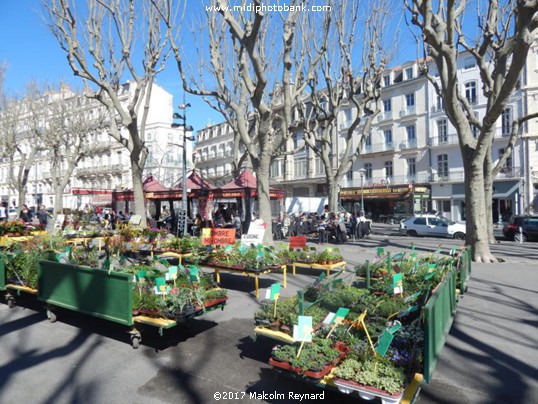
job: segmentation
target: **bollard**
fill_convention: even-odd
[[[519,228],[519,236],[520,234],[519,241],[521,243],[523,243],[523,230],[521,226]]]

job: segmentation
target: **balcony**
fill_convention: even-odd
[[[457,134],[449,134],[451,135],[441,136],[436,136],[430,139],[430,145],[433,146],[457,145],[459,143]]]
[[[394,145],[393,143],[376,143],[378,144],[364,145],[362,152],[364,154],[377,153],[382,152],[393,151],[395,150]]]
[[[393,115],[392,111],[385,111],[387,112],[380,113],[378,116],[378,122],[387,121],[387,120],[391,120],[393,119]]]
[[[524,174],[522,169],[519,167],[505,167],[500,170],[500,171],[495,178],[497,179],[510,178],[514,178],[523,177]]]
[[[411,139],[402,142],[399,144],[400,150],[416,149],[417,147],[417,140],[415,139]]]
[[[396,186],[412,184],[426,183],[430,182],[430,174],[426,172],[422,172],[415,175],[407,175],[393,176],[389,178],[382,176],[377,176],[364,179],[364,187],[379,186]],[[340,187],[344,188],[361,187],[361,181],[357,172],[354,172],[354,179],[344,179],[339,182]]]
[[[85,167],[77,168],[77,172],[76,175],[80,177],[83,176],[92,176],[102,174],[112,174],[121,173],[123,170],[123,166],[120,164],[114,164],[116,165],[95,166],[89,167]]]
[[[450,172],[439,172],[433,175],[433,179],[432,177],[433,182],[460,182],[464,180],[464,171],[462,170],[450,170]]]
[[[437,116],[445,114],[445,110],[444,107],[440,106],[432,106],[431,109],[431,115],[433,116]]]
[[[399,115],[400,117],[404,117],[414,115],[416,115],[416,108],[415,106],[411,106],[409,107],[405,108],[407,109],[400,110]]]

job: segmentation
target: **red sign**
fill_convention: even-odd
[[[306,236],[290,236],[290,240],[289,247],[291,249],[304,249],[306,246],[306,240],[307,240]]]
[[[202,231],[201,242],[202,240],[202,245],[233,245],[235,242],[235,229],[230,229],[208,228],[203,228]]]

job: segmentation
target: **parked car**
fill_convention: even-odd
[[[431,214],[423,214],[413,216],[400,222],[400,233],[404,233],[408,236],[429,236],[455,238],[464,240],[466,237],[466,227],[464,223],[457,223],[445,218]]]
[[[538,239],[538,216],[513,216],[510,220],[508,224],[503,227],[503,235],[508,239],[513,240],[519,242],[524,242],[528,240],[534,239]],[[519,231],[520,226],[522,228],[522,232]]]

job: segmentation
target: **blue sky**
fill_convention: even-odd
[[[82,81],[74,76],[66,60],[65,54],[60,48],[56,40],[45,25],[38,12],[40,8],[40,0],[0,0],[0,63],[7,62],[8,68],[5,84],[5,89],[9,92],[23,93],[28,82],[33,81],[55,84],[63,80],[78,87],[82,86]],[[195,130],[201,129],[208,123],[223,122],[222,116],[206,105],[200,97],[187,95],[187,101],[193,106],[188,109],[187,123],[193,126]],[[174,105],[182,104],[183,100],[183,94],[175,60],[169,59],[167,67],[157,78],[158,83],[174,95]],[[189,3],[191,15],[186,16],[187,21],[199,13],[199,3]],[[414,51],[405,61],[416,56]]]
[[[61,50],[57,42],[43,22],[38,12],[40,5],[40,0],[0,0],[0,63],[7,63],[8,69],[5,84],[6,91],[10,92],[23,93],[28,82],[35,81],[54,84],[60,81],[65,81],[80,87],[83,82],[78,78],[74,77],[65,57],[65,52]],[[193,126],[195,130],[201,129],[209,122],[216,123],[222,121],[221,115],[210,108],[198,97],[187,95],[187,101],[193,106],[188,109],[187,124]],[[159,75],[157,82],[174,95],[174,105],[182,104],[183,100],[183,94],[175,60],[170,59],[166,70]]]

